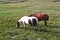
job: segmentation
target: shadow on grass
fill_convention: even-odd
[[[37,31],[39,32],[54,32],[52,31],[56,32],[56,31],[52,29],[56,28],[60,28],[60,26],[58,25],[50,25],[50,24],[46,26],[42,25],[44,26],[41,25],[39,26]],[[26,27],[21,27],[17,29],[21,29],[27,31],[27,30],[32,31],[36,31],[34,28],[35,27],[30,27],[24,28]]]
[[[27,30],[31,31],[34,30],[32,31],[44,32],[51,32],[51,31],[46,29],[46,27],[41,28],[39,25],[39,27],[36,31],[33,27],[26,27],[28,28],[23,27],[17,28],[20,29],[27,31]]]
[[[53,25],[47,25],[51,28],[60,28],[60,25],[56,25],[52,24]]]
[[[24,2],[29,0],[15,0],[7,1],[9,0],[5,1],[0,1],[0,3],[4,4],[13,3],[19,3]]]
[[[36,30],[32,27],[26,27],[28,28],[23,27],[19,27],[18,29],[22,29],[29,30]]]

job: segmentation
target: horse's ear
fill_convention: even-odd
[[[18,21],[16,24],[17,29],[18,27],[19,29],[20,24]]]

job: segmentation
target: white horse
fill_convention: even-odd
[[[25,27],[30,24],[31,25],[35,27],[36,30],[38,26],[38,19],[37,18],[32,16],[33,17],[24,16],[23,17],[19,19],[16,25],[17,28],[19,28],[20,24],[23,23],[24,27]]]

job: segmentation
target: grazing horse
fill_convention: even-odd
[[[20,24],[23,23],[24,27],[25,27],[30,24],[31,25],[35,27],[36,30],[38,26],[38,19],[37,18],[32,16],[33,17],[23,16],[24,17],[20,18],[16,24],[16,27],[19,28]]]
[[[28,16],[34,16],[38,18],[38,21],[42,21],[42,19],[45,23],[45,26],[47,26],[47,20],[49,20],[49,16],[46,14],[32,14]]]

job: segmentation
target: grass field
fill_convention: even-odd
[[[3,4],[5,3],[0,2],[0,40],[60,40],[60,2],[52,2],[55,0],[29,0],[24,2],[18,3],[9,3]],[[16,28],[16,25],[15,27],[17,20],[18,22],[18,19],[25,15],[28,15],[33,13],[44,13],[49,15],[49,17],[48,26],[44,26],[44,22],[43,21],[39,22],[39,26],[41,26],[38,28],[41,28],[37,31],[36,32],[33,28],[29,27],[27,28],[29,29],[25,29],[22,24],[20,27],[21,28]]]

